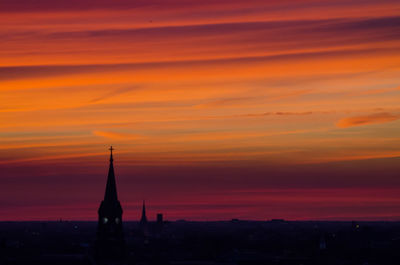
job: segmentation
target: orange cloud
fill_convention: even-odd
[[[240,159],[292,163],[308,159],[331,160],[351,154],[358,157],[377,149],[390,154],[400,143],[394,130],[383,130],[377,135],[369,130],[360,130],[356,133],[345,131],[339,133],[331,128],[340,113],[364,113],[365,117],[355,117],[339,120],[338,127],[345,127],[390,121],[399,118],[391,114],[367,115],[371,113],[400,113],[399,66],[394,63],[400,60],[400,36],[392,33],[399,30],[398,4],[380,2],[363,4],[347,3],[339,5],[334,1],[326,1],[327,5],[311,5],[315,0],[306,0],[307,5],[289,6],[290,0],[274,1],[258,1],[257,8],[245,1],[209,1],[200,5],[192,3],[182,6],[174,0],[160,8],[152,8],[152,3],[138,8],[134,3],[135,17],[130,8],[109,9],[97,3],[93,9],[57,5],[52,7],[53,0],[43,5],[16,5],[10,0],[9,8],[0,8],[0,33],[3,38],[0,44],[0,142],[1,148],[0,160],[23,159],[81,153],[100,153],[100,146],[122,142],[121,147],[135,152],[127,153],[125,159],[133,163],[152,164],[163,163],[180,164],[184,161],[236,161]],[[7,150],[12,150],[12,158]],[[238,12],[245,9],[250,12]]]
[[[135,134],[125,133],[108,132],[102,131],[93,131],[93,133],[94,135],[103,137],[111,139],[122,140],[143,139],[143,136]]]
[[[310,115],[314,113],[312,111],[308,111],[306,112],[273,112],[257,113],[253,113],[241,115],[237,115],[240,117],[259,117],[272,115],[283,116],[295,116]]]
[[[378,113],[370,115],[362,116],[351,117],[342,119],[335,125],[340,128],[346,128],[355,126],[359,126],[373,124],[377,124],[389,122],[394,121],[398,119],[400,119],[400,115],[395,115],[388,113]]]

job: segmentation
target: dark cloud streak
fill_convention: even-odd
[[[293,53],[283,54],[268,56],[259,56],[217,59],[201,60],[188,60],[176,61],[154,62],[115,64],[102,64],[80,65],[49,65],[27,66],[22,66],[0,67],[0,80],[8,80],[40,77],[57,76],[86,73],[97,73],[115,71],[132,71],[139,70],[181,67],[194,66],[200,66],[213,65],[214,68],[216,65],[233,64],[271,62],[283,60],[297,60],[329,58],[333,57],[353,55],[366,55],[370,53],[380,53],[384,54],[400,52],[400,48],[373,48],[371,49],[363,49],[355,50],[349,49],[332,51]]]

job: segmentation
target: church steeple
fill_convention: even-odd
[[[98,212],[98,226],[96,244],[96,257],[99,264],[107,264],[107,260],[113,263],[118,260],[123,260],[125,253],[125,243],[122,224],[122,215],[123,211],[119,201],[118,200],[114,170],[113,163],[113,155],[112,151],[114,150],[111,145],[110,150],[110,162],[104,199],[101,203]]]
[[[149,236],[148,223],[147,217],[146,214],[146,209],[145,202],[143,199],[142,212],[142,213],[140,221],[140,227],[142,235],[145,239]]]
[[[146,213],[145,202],[143,199],[142,214],[141,218],[140,223],[143,225],[147,223],[147,218]]]
[[[117,194],[115,177],[113,163],[113,155],[112,151],[114,150],[112,146],[109,148],[110,152],[110,162],[108,174],[106,187],[104,199],[106,201],[117,201],[118,199]]]

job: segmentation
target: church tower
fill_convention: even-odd
[[[147,239],[149,235],[149,231],[148,222],[147,218],[146,213],[145,201],[143,201],[142,212],[141,218],[139,224],[140,224],[140,228],[142,236],[147,240]]]
[[[98,224],[96,244],[96,257],[100,263],[102,262],[123,260],[125,253],[125,243],[122,224],[122,215],[123,211],[118,199],[116,185],[113,163],[113,155],[112,151],[114,150],[111,145],[110,150],[110,162],[105,193],[103,201],[102,201],[98,210]]]
[[[146,214],[145,201],[143,201],[142,212],[142,214],[140,222],[141,225],[147,225],[147,218]]]

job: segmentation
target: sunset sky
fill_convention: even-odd
[[[400,220],[400,1],[396,0],[282,0],[278,1],[210,0],[197,1],[179,0],[62,0],[24,1],[0,0],[0,220],[97,220],[97,210],[104,193],[108,167],[109,146],[113,145],[118,192],[126,220],[137,220],[140,216],[141,200],[146,199],[150,221],[161,211],[167,220],[228,220],[232,218],[263,220],[278,218],[297,220]]]

